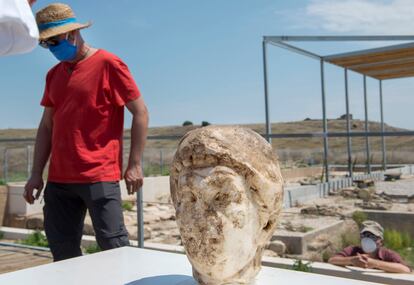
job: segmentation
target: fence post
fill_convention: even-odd
[[[286,191],[288,192],[289,202],[289,208],[292,208],[293,206],[293,201],[292,194],[290,190]]]
[[[141,187],[137,192],[136,194],[137,198],[137,204],[136,202],[137,208],[137,231],[138,247],[143,249],[144,245],[144,226],[143,207],[143,195],[142,190],[143,192],[143,187]],[[142,158],[141,163],[142,170],[144,167],[144,161]]]
[[[29,145],[28,144],[26,148],[27,162],[27,178],[29,179],[31,175],[31,146]]]
[[[8,179],[8,149],[6,148],[4,149],[4,153],[3,170],[3,174],[4,182],[7,183]]]
[[[160,174],[162,177],[163,173],[163,152],[161,148],[160,150]]]

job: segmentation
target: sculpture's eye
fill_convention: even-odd
[[[218,192],[214,197],[213,203],[214,207],[226,207],[233,202],[230,194],[225,192]]]
[[[258,191],[256,188],[252,187],[250,187],[250,190],[255,193],[259,192]]]
[[[216,194],[214,198],[215,201],[224,201],[229,199],[229,195],[226,193],[220,193],[220,192]]]

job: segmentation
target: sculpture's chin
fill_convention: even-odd
[[[254,279],[260,270],[260,266],[261,254],[252,257],[244,262],[241,260],[233,260],[229,261],[217,260],[216,265],[212,266],[196,263],[198,262],[193,263],[193,274],[196,279],[200,285],[249,285],[254,284]]]
[[[254,283],[255,277],[259,271],[261,267],[252,267],[249,265],[244,272],[234,272],[232,276],[221,275],[216,273],[211,275],[198,272],[193,266],[193,276],[197,281],[199,285],[253,285]]]

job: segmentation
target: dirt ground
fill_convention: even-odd
[[[302,256],[291,256],[283,246],[278,245],[277,250],[267,250],[266,254],[272,256],[288,256],[317,261],[321,261],[326,259],[344,246],[344,235],[358,235],[358,229],[356,224],[352,219],[352,215],[355,211],[370,208],[383,208],[390,211],[414,212],[414,203],[399,203],[388,199],[384,193],[396,193],[402,189],[414,189],[414,177],[405,177],[395,182],[379,182],[373,187],[366,189],[359,189],[355,187],[344,189],[336,194],[328,197],[314,200],[282,211],[275,234],[294,235],[315,231],[338,221],[345,221],[336,234],[316,236],[314,241]],[[181,245],[180,235],[175,220],[175,211],[172,204],[146,203],[144,207],[144,229],[146,242]],[[135,204],[128,210],[124,210],[125,223],[132,240],[137,240],[137,214]],[[10,226],[43,229],[43,216],[39,215],[27,217],[24,224],[20,219],[18,223]],[[90,235],[94,234],[91,220],[88,215],[85,221],[84,234]],[[299,183],[295,181],[290,183]]]

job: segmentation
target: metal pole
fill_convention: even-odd
[[[352,150],[350,133],[351,131],[350,122],[349,103],[348,83],[348,69],[346,68],[344,69],[345,81],[345,89],[346,109],[346,116],[347,136],[347,142],[348,162],[348,166],[349,176],[353,178],[352,159]]]
[[[163,173],[163,153],[161,148],[160,150],[160,174],[162,177]]]
[[[383,108],[383,99],[382,84],[382,80],[379,80],[380,101],[380,105],[381,123],[381,130],[382,148],[382,167],[384,172],[387,168],[386,157],[386,149],[384,133],[385,129],[384,123]]]
[[[26,148],[27,164],[27,178],[29,179],[31,174],[31,170],[30,163],[31,159],[30,158],[30,146],[29,144]]]
[[[329,149],[328,144],[328,138],[327,134],[328,130],[326,112],[325,88],[324,77],[324,62],[322,58],[320,61],[321,82],[322,105],[323,121],[323,132],[324,152],[324,159],[325,173],[326,177],[325,178],[326,182],[329,182],[329,175],[328,154]]]
[[[144,226],[143,207],[143,195],[142,190],[143,192],[143,187],[141,187],[136,194],[137,196],[137,231],[138,247],[143,249],[144,245]],[[141,164],[143,169],[143,158]],[[144,173],[143,170],[142,168],[142,173]]]
[[[270,136],[271,132],[271,129],[269,117],[269,108],[268,89],[267,69],[267,61],[266,46],[266,42],[264,39],[262,43],[263,53],[263,59],[264,79],[264,85],[265,105],[265,110],[266,130],[266,139],[271,145],[272,141],[272,140]]]
[[[369,138],[368,133],[369,129],[368,122],[368,110],[367,91],[366,81],[366,77],[364,74],[363,78],[364,92],[364,97],[365,117],[365,127],[366,147],[366,161],[367,171],[369,175],[371,173],[370,148]]]
[[[8,181],[8,149],[6,149],[4,150],[4,154],[3,171],[4,173],[3,174],[4,182],[7,183]]]

